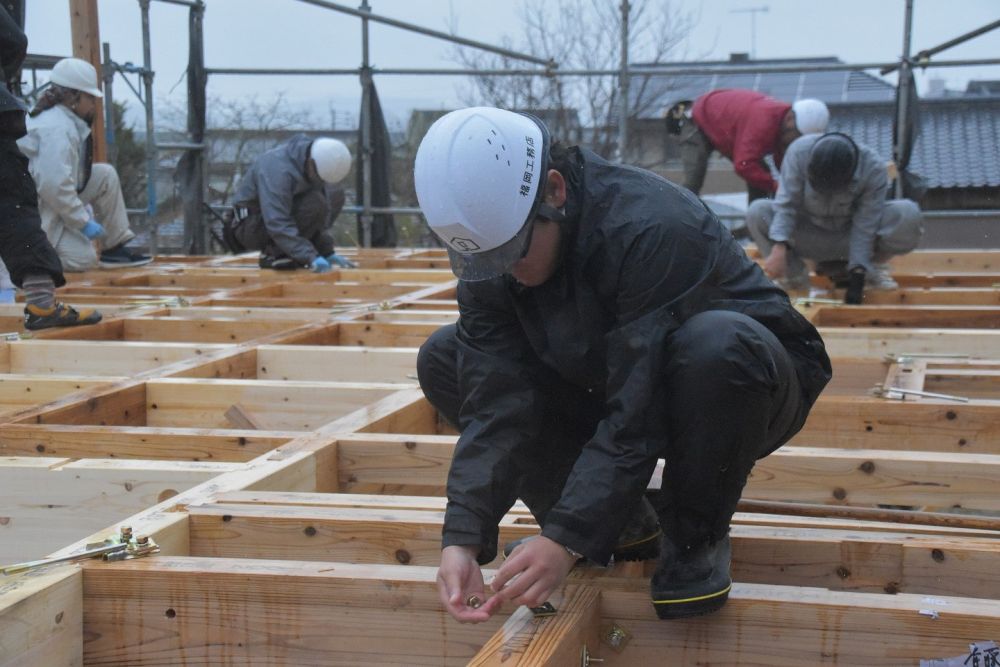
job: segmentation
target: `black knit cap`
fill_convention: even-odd
[[[828,193],[843,189],[850,183],[858,164],[859,150],[856,144],[847,134],[832,132],[823,135],[818,138],[811,149],[808,164],[808,178],[811,186],[819,192]]]

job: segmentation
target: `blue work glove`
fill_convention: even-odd
[[[97,237],[105,235],[105,230],[103,226],[95,220],[91,219],[84,226],[81,231],[88,239],[92,240]]]
[[[357,268],[357,264],[353,262],[345,257],[335,253],[327,255],[326,259],[331,265],[335,265],[341,268]]]
[[[310,265],[311,270],[316,273],[326,273],[331,271],[331,265],[324,257],[320,256],[314,259]]]

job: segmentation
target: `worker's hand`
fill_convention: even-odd
[[[464,623],[478,623],[487,621],[499,607],[501,602],[500,598],[495,596],[487,600],[482,573],[476,558],[479,547],[451,545],[442,550],[441,563],[437,576],[440,598],[446,610],[458,621]],[[475,596],[482,603],[478,608],[468,605],[471,596]]]
[[[335,253],[326,256],[326,260],[332,265],[335,265],[341,268],[357,268],[357,264],[353,262],[345,257]]]
[[[542,605],[561,584],[578,559],[571,554],[560,544],[542,535],[534,539],[524,541],[510,554],[498,571],[491,584],[497,598],[517,604],[532,607]]]
[[[783,244],[779,243],[774,245],[764,264],[764,272],[769,278],[778,279],[785,277],[787,269],[787,247]]]
[[[87,239],[92,240],[105,234],[105,229],[100,223],[93,219],[90,219],[83,227],[81,231]]]
[[[331,266],[327,259],[321,256],[319,256],[313,260],[310,266],[311,271],[318,273],[326,273],[331,271]]]

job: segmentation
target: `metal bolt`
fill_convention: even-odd
[[[132,538],[132,528],[129,526],[121,526],[120,531],[121,540],[124,542],[130,541]]]
[[[625,632],[620,628],[614,625],[607,634],[607,640],[610,646],[616,648],[620,646],[627,636]]]
[[[139,545],[147,545],[149,542],[149,537],[145,535],[139,535],[136,540]]]
[[[470,607],[474,609],[478,609],[482,605],[482,601],[480,597],[474,594],[470,594],[465,601],[466,606]]]

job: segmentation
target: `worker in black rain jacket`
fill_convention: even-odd
[[[439,583],[443,606],[460,622],[485,622],[506,601],[535,607],[547,599],[581,558],[606,565],[614,554],[638,559],[652,555],[644,546],[660,529],[645,522],[646,493],[659,458],[666,460],[660,491],[648,494],[661,528],[658,566],[650,584],[654,609],[662,619],[712,612],[725,604],[730,588],[728,525],[753,464],[789,440],[800,428],[832,373],[821,338],[695,195],[647,171],[608,162],[586,149],[551,145],[545,125],[531,116],[480,106],[448,113],[430,127],[415,158],[415,190],[429,225],[446,246],[458,281],[459,320],[435,332],[420,349],[417,374],[427,399],[461,431],[449,473]],[[498,552],[498,522],[520,496],[541,525],[541,535],[510,547],[487,596],[480,565],[493,561]]]
[[[13,93],[27,52],[28,39],[4,5],[0,5],[0,153],[0,255],[15,285],[22,290],[25,302],[24,325],[27,330],[94,324],[101,320],[101,314],[93,309],[76,309],[55,299],[55,290],[66,282],[60,257],[43,230],[39,212],[36,186],[30,172],[28,159],[19,149],[17,141],[27,133],[26,108]]]
[[[334,252],[334,242],[329,228],[344,205],[345,197],[342,189],[333,187],[350,172],[351,156],[346,146],[337,139],[323,137],[314,139],[304,134],[297,134],[284,143],[261,154],[250,167],[237,188],[232,211],[225,217],[224,238],[232,251],[260,250],[259,267],[270,269],[294,269],[307,267],[318,273],[330,272],[333,267],[350,268],[355,266],[353,262]]]

